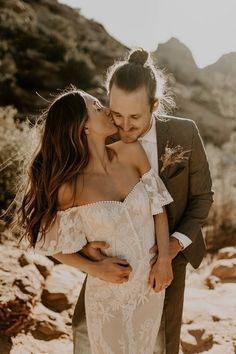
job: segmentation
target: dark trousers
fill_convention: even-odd
[[[162,320],[162,325],[164,326],[165,346],[165,352],[159,354],[179,354],[180,339],[180,335],[182,319],[183,306],[184,296],[185,282],[186,270],[186,266],[188,262],[181,252],[172,260],[174,278],[170,286],[166,290],[164,306]]]
[[[162,332],[164,331],[165,351],[154,353],[157,354],[179,354],[180,336],[182,318],[185,281],[186,269],[187,261],[183,254],[179,253],[172,262],[174,278],[170,286],[166,290],[165,300],[162,321]],[[73,332],[74,354],[91,354],[88,337],[85,313],[84,297],[86,280],[82,287],[75,309],[72,322]],[[159,336],[163,335],[161,332]]]

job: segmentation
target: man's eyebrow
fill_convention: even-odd
[[[132,113],[134,114],[130,114],[129,116],[140,116],[140,113]],[[123,115],[119,112],[115,111],[111,109],[109,110],[113,113]]]
[[[111,112],[119,114],[122,114],[119,112],[115,111],[111,109],[110,108]]]

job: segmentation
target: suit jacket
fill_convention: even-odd
[[[170,235],[175,231],[182,233],[190,238],[193,242],[183,251],[183,254],[194,268],[198,268],[205,254],[206,248],[201,229],[208,215],[210,207],[213,201],[212,182],[205,150],[198,128],[193,120],[171,116],[163,115],[157,117],[156,122],[157,145],[158,155],[158,163],[159,173],[174,201],[166,207],[169,225]],[[189,158],[168,167],[161,173],[162,163],[160,158],[164,153],[168,141],[171,148],[179,145],[185,150],[190,150],[190,154],[186,154]],[[112,143],[120,138],[116,136],[108,139],[107,143]]]
[[[206,248],[202,233],[201,228],[207,218],[210,207],[213,201],[212,183],[207,159],[203,143],[196,125],[194,121],[170,116],[159,116],[156,122],[156,131],[157,137],[159,173],[174,201],[166,207],[168,218],[170,234],[175,231],[183,233],[192,240],[192,244],[182,251],[184,255],[195,269],[199,266],[204,256]],[[170,146],[174,147],[180,145],[185,150],[190,150],[189,154],[185,154],[190,158],[179,163],[174,164],[168,167],[161,173],[162,162],[160,158],[163,153],[168,140]]]

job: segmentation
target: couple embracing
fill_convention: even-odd
[[[61,262],[79,269],[87,274],[73,315],[74,354],[177,354],[179,350],[180,332],[183,304],[186,266],[189,261],[195,269],[199,266],[204,256],[205,246],[201,230],[212,202],[211,179],[207,159],[200,135],[194,121],[172,117],[164,119],[158,115],[160,100],[157,96],[159,82],[157,72],[148,53],[141,49],[130,51],[128,59],[114,64],[108,71],[107,86],[110,103],[109,108],[105,107],[94,97],[83,91],[74,88],[58,96],[43,115],[41,130],[41,141],[29,167],[29,180],[17,215],[23,236],[29,240],[32,247],[39,253],[52,256]],[[108,142],[106,138],[120,136]]]

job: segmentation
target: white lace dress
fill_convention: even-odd
[[[151,168],[132,189],[123,202],[115,201],[101,201],[81,206],[76,206],[63,211],[57,211],[56,222],[46,235],[45,243],[38,241],[36,245],[36,251],[46,255],[52,255],[59,252],[72,253],[79,251],[87,242],[98,240],[108,242],[111,246],[104,252],[110,256],[115,256],[127,259],[133,269],[127,282],[122,284],[109,283],[88,275],[85,293],[85,307],[89,338],[92,354],[153,354],[156,339],[160,324],[163,307],[165,289],[158,294],[152,289],[148,289],[148,280],[150,269],[149,262],[152,256],[148,252],[155,242],[154,223],[153,215],[163,212],[162,206],[173,201],[162,181]]]

